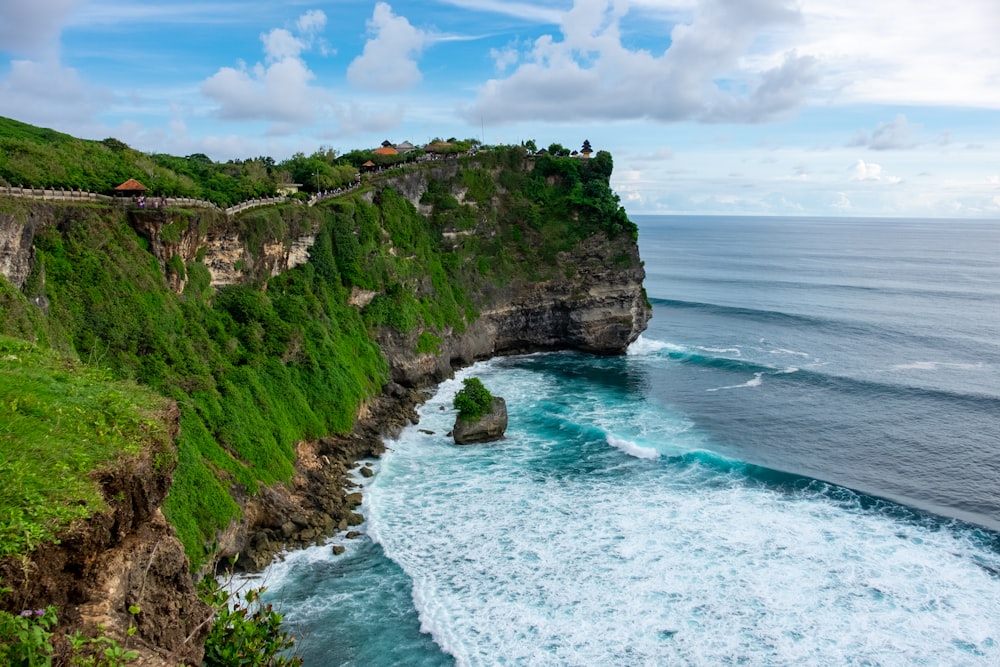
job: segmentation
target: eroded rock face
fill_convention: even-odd
[[[200,665],[212,611],[197,596],[185,552],[159,509],[170,487],[173,471],[172,454],[159,451],[148,451],[134,460],[117,463],[114,469],[97,475],[109,509],[74,525],[62,535],[59,544],[44,544],[24,558],[0,559],[0,578],[11,591],[0,601],[8,611],[57,605],[61,627],[78,629],[90,637],[106,634],[122,645],[139,651],[144,665]],[[177,427],[180,415],[175,406],[167,417]],[[140,613],[133,616],[128,609],[132,605],[139,607]],[[135,635],[127,636],[129,625],[136,625]]]
[[[19,289],[23,288],[32,267],[34,257],[33,246],[34,235],[39,227],[47,223],[47,216],[38,214],[33,211],[25,217],[18,216],[10,213],[0,213],[0,274],[6,277],[13,285]]]
[[[579,244],[572,253],[562,253],[558,259],[560,270],[547,282],[519,282],[490,294],[477,319],[462,334],[450,333],[440,345],[441,355],[415,355],[415,333],[408,336],[384,331],[379,339],[390,365],[393,380],[405,386],[418,387],[436,383],[451,377],[454,369],[496,356],[562,349],[572,349],[606,355],[622,354],[646,328],[652,312],[643,288],[645,273],[635,241],[624,234],[610,240],[603,234],[597,234]]]
[[[476,419],[469,419],[457,418],[452,433],[455,443],[461,445],[492,442],[503,438],[507,427],[508,421],[505,399],[498,397],[493,397],[491,408],[487,413]]]

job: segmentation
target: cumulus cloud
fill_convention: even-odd
[[[64,24],[70,16],[78,0],[6,0],[0,3],[0,51],[37,58],[51,58],[58,50],[58,39]]]
[[[805,21],[802,30],[788,36],[801,52],[819,58],[827,67],[825,81],[830,98],[840,103],[854,104],[929,105],[969,106],[996,109],[1000,104],[1000,88],[996,85],[1000,72],[1000,41],[996,37],[1000,27],[1000,13],[996,0],[964,0],[960,3],[944,3],[931,0],[884,0],[880,3],[857,0],[804,0]]]
[[[870,136],[864,131],[859,131],[851,145],[857,147],[867,147],[873,150],[895,150],[910,149],[915,147],[919,144],[914,135],[919,132],[921,126],[910,123],[905,115],[900,114],[893,121],[878,124]]]
[[[430,41],[428,33],[413,27],[406,18],[394,14],[390,5],[384,2],[377,2],[372,17],[367,23],[369,32],[372,36],[365,45],[362,54],[352,61],[347,70],[348,80],[357,87],[383,92],[393,92],[410,88],[422,79],[416,58]]]
[[[329,102],[327,92],[309,85],[315,77],[301,56],[311,48],[326,24],[326,15],[318,10],[311,10],[297,19],[295,32],[285,28],[276,28],[260,36],[265,60],[249,68],[244,62],[235,67],[224,67],[200,84],[202,92],[216,103],[219,116],[228,120],[268,120],[277,124],[271,129],[281,131],[283,127],[290,131],[298,123],[307,123],[312,121],[318,108]]]
[[[489,54],[493,60],[497,72],[502,74],[515,65],[520,59],[520,52],[516,43],[512,43],[501,49],[492,48]]]
[[[897,176],[890,176],[883,173],[883,169],[880,164],[868,162],[858,159],[852,169],[852,175],[851,180],[858,181],[874,181],[892,184],[900,183],[903,180]]]
[[[42,63],[26,60],[11,61],[9,76],[0,81],[0,115],[29,120],[34,124],[63,127],[84,134],[91,134],[97,114],[113,102],[114,95],[103,87],[91,85],[81,79],[76,70],[63,67],[56,63]]]
[[[302,61],[296,58],[285,58],[266,66],[259,64],[249,69],[244,65],[238,68],[224,67],[202,83],[201,89],[204,94],[218,103],[217,113],[226,120],[250,120],[259,119],[290,122],[310,122],[314,117],[313,96],[322,93],[310,89],[309,82],[315,77]]]
[[[647,118],[663,121],[756,122],[768,120],[796,108],[819,75],[815,58],[789,50],[759,64],[746,57],[762,33],[773,27],[792,27],[802,18],[791,0],[749,0],[737,3],[724,0],[701,1],[688,22],[675,23],[661,53],[625,47],[620,26],[631,5],[613,0],[575,0],[572,8],[561,17],[560,36],[542,35],[521,58],[522,62],[508,77],[492,79],[480,88],[477,101],[465,111],[468,118],[484,117],[493,124],[523,120],[581,120]]]

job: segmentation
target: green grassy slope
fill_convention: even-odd
[[[107,508],[92,472],[117,465],[122,458],[138,456],[149,447],[168,452],[169,427],[163,419],[169,402],[149,389],[133,383],[113,380],[108,372],[68,360],[62,355],[21,340],[0,336],[0,523],[0,556],[26,553],[38,545],[51,540],[74,520]]]
[[[114,378],[139,383],[178,403],[181,415],[177,470],[165,509],[196,568],[210,557],[215,534],[240,515],[233,493],[255,493],[261,486],[291,478],[296,440],[349,431],[361,402],[381,391],[389,372],[375,340],[380,327],[419,334],[418,351],[433,352],[437,341],[473,321],[484,293],[511,280],[538,280],[568,268],[555,265],[555,256],[593,233],[636,235],[608,184],[612,158],[604,152],[589,161],[542,156],[531,165],[520,147],[499,147],[462,160],[462,167],[449,182],[432,181],[423,202],[432,210],[426,218],[391,187],[374,194],[371,203],[358,193],[310,209],[292,204],[254,210],[231,223],[221,218],[214,224],[236,224],[250,253],[259,253],[266,242],[288,242],[309,227],[318,230],[307,263],[278,276],[247,276],[247,283],[213,290],[201,255],[169,270],[182,269],[189,280],[182,295],[171,292],[158,262],[130,224],[126,212],[92,205],[50,205],[51,224],[42,226],[34,238],[35,268],[23,292],[48,299],[48,316],[0,279],[0,333],[40,341]],[[347,304],[353,288],[373,291],[376,297],[362,310]],[[16,433],[0,444],[4,452],[35,436]],[[457,245],[446,241],[445,232],[475,229]],[[36,505],[35,496],[25,496],[25,506]],[[181,234],[170,224],[160,233]],[[464,204],[451,193],[464,191]]]

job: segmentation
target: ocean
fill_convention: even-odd
[[[362,538],[334,538],[347,552],[334,557],[329,545],[288,554],[262,574],[268,598],[282,611],[307,666],[534,665],[543,666],[746,665],[1000,665],[1000,221],[755,218],[636,216],[654,316],[647,331],[621,358],[557,352],[497,359],[461,371],[420,408],[421,422],[390,443],[364,490]],[[510,424],[504,442],[458,448],[446,435],[455,419],[450,400],[470,375],[507,400]]]

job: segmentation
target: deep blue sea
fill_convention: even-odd
[[[637,216],[654,319],[626,356],[606,359],[568,352],[499,359],[462,371],[421,408],[421,422],[391,443],[364,491],[365,533],[337,557],[326,546],[293,553],[264,573],[270,597],[283,611],[307,666],[476,665],[598,666],[723,665],[1000,665],[1000,222]],[[474,375],[508,402],[507,440],[492,445],[457,447],[446,436],[455,418],[450,403],[463,378]]]

